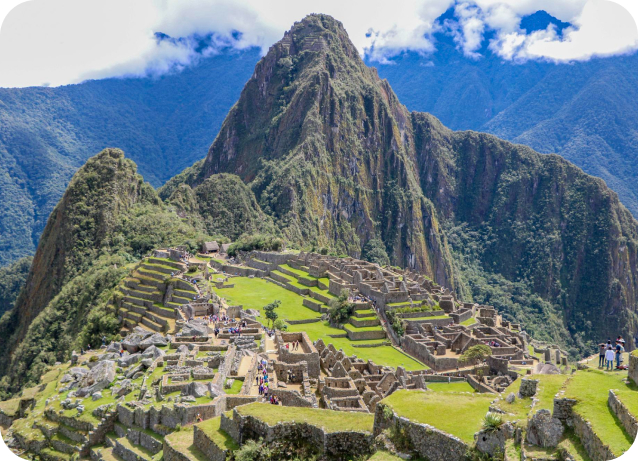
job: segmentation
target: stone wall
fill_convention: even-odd
[[[281,423],[272,426],[249,415],[243,416],[234,409],[232,420],[222,415],[221,428],[237,442],[241,443],[246,440],[263,438],[266,443],[274,441],[288,440],[293,441],[303,440],[307,443],[312,445],[330,458],[339,459],[344,459],[367,454],[371,452],[373,445],[373,437],[371,433],[364,431],[326,432],[322,429],[311,424],[291,422]]]
[[[638,355],[635,355],[637,351],[635,351],[629,354],[629,373],[628,375],[630,379],[634,381],[634,383],[638,385]]]
[[[227,451],[218,446],[207,434],[196,425],[194,427],[193,440],[194,444],[205,456],[208,461],[225,461],[227,455]],[[169,459],[164,461],[170,461]]]
[[[397,416],[393,411],[391,417],[386,418],[384,409],[389,407],[382,403],[376,405],[374,425],[374,436],[381,434],[385,430],[394,426],[406,433],[414,450],[418,452],[423,458],[441,461],[464,461],[466,453],[469,449],[469,445],[453,435],[448,434],[430,425],[414,422],[402,417]]]
[[[269,395],[276,396],[279,400],[283,406],[308,407],[313,407],[313,403],[302,396],[298,391],[281,388],[270,388],[269,391]]]
[[[553,417],[557,418],[568,427],[572,427],[592,461],[607,461],[617,458],[612,452],[608,445],[605,445],[592,428],[590,423],[572,409],[578,401],[572,399],[562,398],[554,398],[554,404]]]
[[[638,422],[635,416],[631,414],[623,402],[620,401],[612,389],[609,392],[608,403],[611,410],[616,415],[631,438],[635,440],[638,436]]]

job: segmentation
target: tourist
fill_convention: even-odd
[[[611,344],[610,343],[607,347],[606,354],[605,353],[606,365],[608,371],[610,368],[610,366],[613,370],[613,363],[615,356],[615,354],[612,348]]]
[[[198,423],[203,421],[203,420],[200,414],[198,413],[196,417],[196,420]]]
[[[599,363],[598,367],[601,368],[603,368],[605,364],[605,353],[606,347],[605,343],[601,343],[599,346]]]
[[[107,340],[106,336],[103,336],[102,341],[102,346],[104,347],[106,346],[106,342]]]
[[[120,349],[119,354],[121,359],[123,356],[123,354],[124,350],[122,349]]]
[[[619,368],[622,360],[622,354],[625,350],[623,346],[620,342],[617,342],[616,347],[616,368]]]

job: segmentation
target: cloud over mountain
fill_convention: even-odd
[[[388,2],[384,0],[325,0],[320,4],[308,1],[258,0],[112,0],[108,2],[93,0],[31,0],[16,7],[9,13],[0,30],[0,86],[64,85],[89,79],[127,75],[140,76],[160,74],[192,64],[203,53],[214,53],[220,47],[230,46],[239,49],[258,46],[264,53],[292,23],[313,12],[327,13],[342,21],[356,47],[372,61],[385,62],[389,58],[407,50],[430,54],[436,50],[435,33],[443,31],[454,34],[456,42],[466,55],[478,58],[489,31],[489,47],[504,59],[521,60],[543,58],[561,61],[579,60],[631,51],[638,46],[638,30],[635,22],[624,8],[608,0],[432,0]],[[561,34],[551,24],[547,29],[528,32],[520,28],[521,18],[541,9],[572,25]],[[205,49],[201,49],[199,37],[214,37]],[[451,8],[454,15],[444,23],[438,18]],[[157,40],[158,32],[181,40]]]

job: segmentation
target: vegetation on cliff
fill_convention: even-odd
[[[13,308],[14,303],[25,283],[33,258],[28,255],[7,266],[0,269],[0,315]]]

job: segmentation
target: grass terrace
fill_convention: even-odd
[[[474,435],[481,427],[483,419],[495,397],[490,394],[482,394],[430,392],[403,390],[398,390],[381,402],[389,406],[398,415],[408,418],[413,421],[430,425],[459,438],[468,444],[472,444],[474,440]]]
[[[443,382],[428,382],[427,385],[428,389],[437,392],[441,392],[456,393],[465,392],[472,393],[476,392],[469,383],[464,381],[460,382],[453,382],[449,383]]]
[[[624,381],[627,372],[606,372],[590,369],[577,372],[573,375],[565,387],[565,397],[575,399],[579,402],[572,409],[592,424],[592,429],[608,444],[614,454],[619,456],[629,449],[633,442],[630,436],[625,432],[623,427],[608,407],[608,397],[610,389],[621,389],[625,391],[635,392]],[[635,393],[632,397],[634,401],[638,400]]]
[[[365,413],[347,412],[310,408],[278,406],[262,403],[253,403],[235,408],[242,415],[250,415],[270,425],[293,421],[306,423],[321,427],[329,433],[343,431],[372,432],[374,420],[374,415]]]
[[[198,424],[197,427],[206,433],[207,436],[216,443],[218,447],[228,450],[235,450],[239,448],[235,441],[224,431],[220,428],[221,420],[221,416],[216,417]],[[232,412],[228,412],[227,416],[231,417]]]

